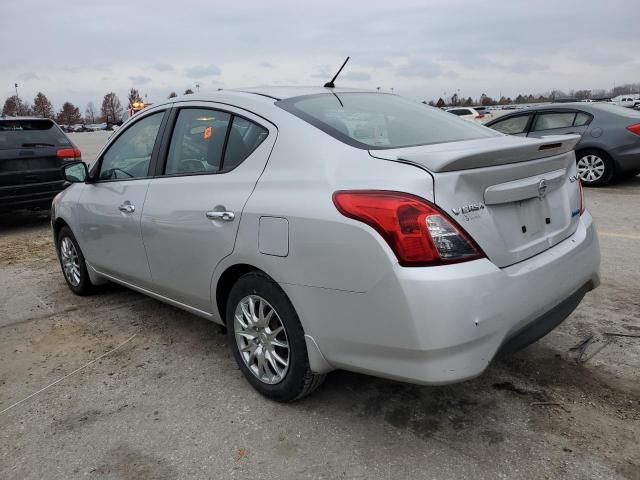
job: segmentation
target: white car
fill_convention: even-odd
[[[612,99],[612,103],[623,107],[634,108],[640,105],[640,95],[629,95],[625,96],[619,96]]]
[[[455,107],[446,109],[447,112],[453,114],[462,118],[466,120],[481,122],[487,121],[492,118],[492,114],[487,111],[485,107]]]
[[[64,277],[70,289],[78,295],[91,294],[100,283],[113,281],[226,326],[233,355],[247,380],[262,394],[280,401],[293,400],[311,392],[331,370],[342,369],[423,384],[442,384],[465,380],[481,374],[498,352],[517,350],[548,333],[571,313],[586,293],[599,284],[599,249],[595,226],[583,203],[573,148],[580,136],[568,135],[533,139],[509,136],[395,95],[349,89],[271,87],[176,97],[139,112],[115,132],[89,169],[83,162],[67,162],[63,172],[72,185],[54,199],[52,211],[53,234]]]

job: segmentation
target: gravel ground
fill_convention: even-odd
[[[640,480],[640,337],[605,335],[609,332],[640,336],[640,176],[607,188],[586,190],[587,204],[599,227],[602,252],[602,286],[587,295],[575,313],[555,331],[522,352],[493,363],[484,375],[470,382],[444,387],[420,387],[343,372],[334,372],[312,397],[286,406],[263,399],[251,389],[232,360],[227,339],[214,324],[115,285],[92,297],[78,298],[67,289],[55,257],[46,214],[27,212],[0,216],[0,412],[62,378],[59,382],[0,415],[0,479],[64,479],[73,478],[152,479],[202,478],[369,479],[623,478]],[[106,137],[105,133],[73,135],[86,161],[93,157]],[[570,349],[591,336],[582,355]]]

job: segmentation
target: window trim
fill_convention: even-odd
[[[155,164],[155,158],[158,154],[160,145],[160,140],[163,138],[167,120],[169,115],[166,113],[172,110],[163,104],[163,108],[151,110],[138,118],[132,117],[134,120],[124,128],[119,129],[114,136],[103,149],[94,165],[92,165],[88,178],[90,182],[94,184],[103,183],[108,183],[139,180],[152,178],[153,167]],[[149,163],[146,176],[130,178],[108,179],[99,179],[98,176],[105,156],[115,142],[127,131],[142,120],[158,113],[163,114],[158,131],[156,136]]]
[[[528,134],[532,125],[533,118],[535,117],[535,112],[518,112],[520,113],[499,117],[495,120],[491,122],[487,126],[505,135],[517,135]],[[528,120],[526,123],[523,131],[518,133],[505,133],[495,129],[493,127],[501,122],[516,118],[522,117],[524,116],[529,116]]]
[[[168,178],[203,175],[216,175],[230,173],[244,163],[267,139],[271,134],[271,130],[263,124],[231,110],[214,106],[192,105],[180,105],[174,104],[168,119],[157,160],[152,174],[153,178]],[[181,172],[169,174],[164,173],[168,159],[168,155],[172,139],[177,123],[180,111],[188,109],[211,110],[225,113],[230,116],[229,125],[227,129],[223,146],[220,168],[218,171],[210,172]],[[267,135],[260,144],[250,151],[243,161],[239,163],[232,169],[224,170],[224,164],[228,140],[235,116],[257,125],[267,131]]]

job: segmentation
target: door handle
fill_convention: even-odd
[[[135,206],[129,203],[130,202],[125,202],[118,207],[119,210],[125,213],[133,213],[135,210]]]
[[[211,220],[218,220],[230,222],[234,220],[235,216],[234,212],[226,211],[206,211],[206,217]]]

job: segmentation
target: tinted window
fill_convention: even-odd
[[[447,112],[393,95],[376,93],[327,93],[290,98],[275,103],[280,107],[322,130],[337,139],[355,147],[368,149],[395,148],[474,139],[493,136],[497,134],[481,126],[457,118]]]
[[[502,133],[513,135],[517,134],[524,133],[525,130],[530,117],[530,115],[522,115],[508,118],[497,122],[490,127]]]
[[[141,119],[126,129],[111,145],[103,157],[98,178],[102,180],[108,180],[138,178],[147,176],[149,163],[164,112],[159,112]]]
[[[182,109],[179,113],[172,136],[169,152],[165,169],[165,174],[195,173],[204,172],[217,172],[220,168],[227,131],[231,117],[229,113],[206,109]]]
[[[533,131],[538,131],[552,129],[572,127],[575,116],[575,112],[550,112],[536,115]]]
[[[164,174],[211,173],[233,169],[248,157],[268,135],[268,131],[264,128],[249,120],[221,111],[206,109],[182,109],[179,114],[173,134]]]
[[[69,147],[71,143],[61,130],[50,120],[44,120],[34,119],[30,120],[4,119],[0,121],[0,150],[6,149],[25,148],[33,148],[53,146],[54,147]]]
[[[581,126],[585,125],[589,123],[592,117],[591,116],[587,114],[582,112],[578,112],[576,115],[573,126]]]
[[[223,169],[225,171],[231,170],[241,163],[246,158],[257,148],[268,135],[268,131],[255,123],[240,117],[234,116],[232,127],[230,133],[224,158]]]
[[[447,112],[458,116],[469,115],[473,113],[469,110],[465,109],[454,109],[452,110],[447,110]]]

